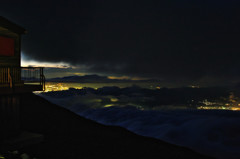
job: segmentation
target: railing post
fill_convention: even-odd
[[[11,89],[13,86],[13,80],[11,74],[11,68],[8,67],[8,82]]]
[[[43,73],[43,67],[41,67],[40,70],[40,78],[41,76],[40,81],[40,86],[41,84],[43,89],[45,92],[45,77]]]
[[[40,78],[40,85],[42,85],[42,73],[41,68],[39,68]]]

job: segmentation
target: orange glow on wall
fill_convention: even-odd
[[[0,36],[0,56],[14,56],[14,39],[10,38],[8,38]]]

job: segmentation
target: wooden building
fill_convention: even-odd
[[[43,73],[43,68],[39,67],[21,67],[21,35],[27,33],[25,29],[19,26],[0,16],[0,94],[13,93],[19,93],[35,91],[40,91],[44,89],[45,85],[45,81]]]
[[[10,21],[5,18],[0,16],[0,127],[1,125],[0,134],[0,142],[7,138],[12,136],[20,131],[20,125],[19,121],[20,111],[20,98],[21,94],[36,91],[43,91],[45,87],[45,78],[43,72],[43,67],[21,67],[21,35],[26,34],[26,30],[18,25]]]

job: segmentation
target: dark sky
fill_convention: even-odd
[[[240,6],[238,0],[178,0],[154,1],[148,0],[144,1],[104,0],[59,0],[47,1],[17,0],[13,1],[9,0],[1,3],[0,8],[0,14],[5,17],[23,26],[28,30],[28,34],[24,36],[22,50],[29,58],[44,62],[66,62],[74,66],[84,66],[83,72],[95,73],[119,76],[124,75],[128,76],[156,78],[171,82],[181,81],[187,83],[229,83],[238,82],[240,75]]]

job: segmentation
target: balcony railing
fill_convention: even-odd
[[[43,72],[43,67],[0,67],[0,85],[3,85],[8,86],[11,88],[17,85],[25,84],[26,85],[41,85],[44,91],[45,87],[45,78]]]

